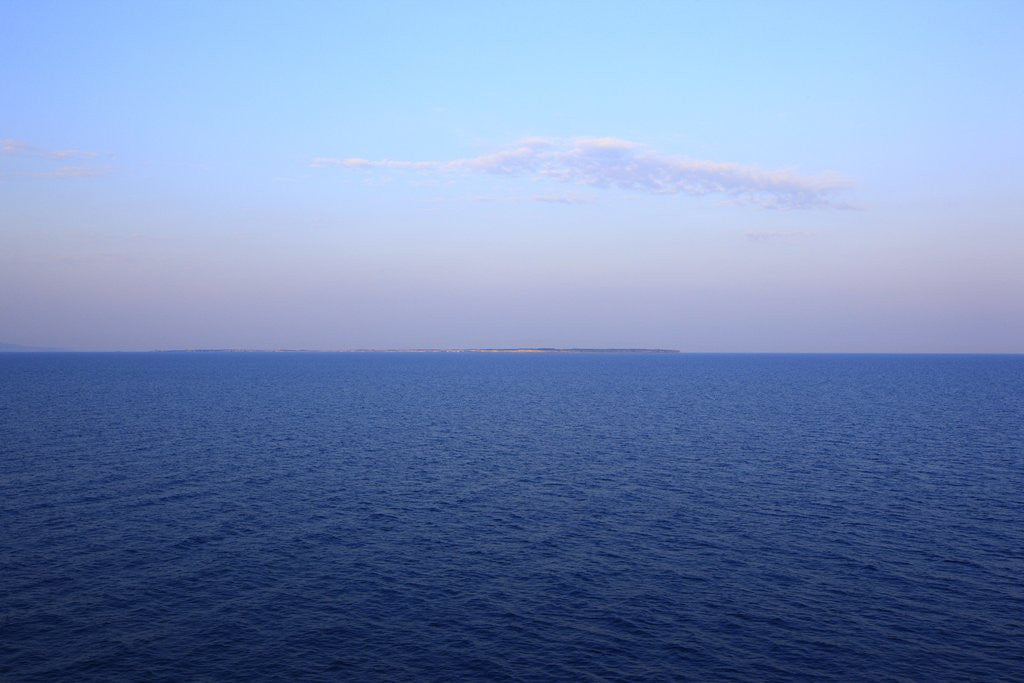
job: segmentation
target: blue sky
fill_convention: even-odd
[[[7,2],[0,12],[0,342],[92,349],[213,347],[314,348],[493,346],[661,346],[700,351],[1024,351],[1024,6],[1019,3],[87,3]]]

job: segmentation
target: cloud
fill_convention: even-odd
[[[75,149],[64,149],[62,150],[57,150],[45,153],[49,159],[59,160],[84,159],[92,159],[97,157],[98,153]]]
[[[12,138],[1,138],[0,143],[0,156],[23,158],[23,162],[16,162],[24,168],[47,168],[46,170],[4,174],[8,177],[23,175],[42,178],[72,178],[95,177],[109,173],[109,167],[73,165],[67,164],[48,168],[51,162],[65,162],[98,158],[99,154],[78,149],[47,150]]]
[[[77,149],[48,150],[31,145],[25,142],[10,138],[2,138],[0,142],[0,155],[9,156],[18,156],[40,158],[55,160],[91,159],[98,157],[98,153]]]
[[[23,142],[9,138],[0,139],[0,154],[7,156],[24,155],[29,155],[34,148]]]
[[[697,160],[662,154],[632,142],[611,138],[578,138],[566,140],[527,137],[516,145],[477,157],[447,161],[413,161],[318,157],[310,164],[316,168],[340,168],[358,170],[384,169],[434,173],[469,172],[511,176],[525,176],[599,188],[616,188],[643,193],[667,195],[683,194],[696,196],[719,195],[760,206],[784,208],[844,207],[834,199],[837,193],[849,186],[849,182],[835,175],[806,176],[787,170],[772,170],[734,163]]]

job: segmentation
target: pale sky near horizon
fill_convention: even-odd
[[[234,347],[310,349],[527,346],[664,347],[691,351],[1024,352],[1024,2],[753,3],[37,2],[5,0],[0,12],[0,342],[91,350]]]

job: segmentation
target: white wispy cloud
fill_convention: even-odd
[[[24,155],[30,154],[33,148],[24,142],[9,138],[2,138],[0,141],[0,154],[7,156]]]
[[[471,172],[513,176],[526,176],[600,188],[609,187],[654,194],[720,195],[762,206],[780,208],[845,207],[835,196],[851,184],[837,175],[806,176],[789,170],[774,170],[733,163],[697,160],[662,154],[632,142],[611,138],[577,138],[566,140],[527,137],[516,145],[476,157],[446,161],[369,160],[360,158],[316,157],[311,165],[316,168],[332,167],[359,170],[379,169],[424,172]]]
[[[42,148],[13,138],[0,138],[0,156],[23,158],[22,164],[28,164],[28,168],[46,168],[46,170],[5,174],[11,176],[25,175],[42,178],[76,178],[101,176],[111,172],[108,166],[87,166],[79,164],[64,164],[54,167],[50,165],[55,162],[71,162],[95,159],[101,155],[97,153],[74,148],[53,150]]]
[[[97,153],[78,149],[63,149],[47,152],[47,157],[51,159],[58,160],[87,159],[92,159],[99,156]]]
[[[74,148],[68,149],[49,150],[32,145],[23,141],[10,138],[2,138],[0,142],[0,155],[33,157],[60,161],[82,159],[92,159],[98,157],[97,153]]]

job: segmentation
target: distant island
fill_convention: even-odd
[[[39,353],[40,352],[60,352],[65,349],[46,347],[39,347],[27,346],[9,343],[0,342],[0,352],[10,352],[14,353],[21,352]]]
[[[327,350],[289,349],[253,349],[231,348],[209,349],[183,349],[163,350],[159,352],[178,353],[223,353],[227,352],[238,353],[252,352],[257,353],[275,352],[282,353],[570,353],[582,354],[589,353],[647,354],[657,353],[662,354],[678,354],[680,350],[670,349],[638,348],[566,348],[544,347],[526,347],[522,348],[435,348],[413,349],[349,349]]]
[[[404,352],[439,353],[681,353],[674,349],[622,348],[564,348],[542,347],[531,347],[527,348],[481,348],[459,349],[415,349]]]

